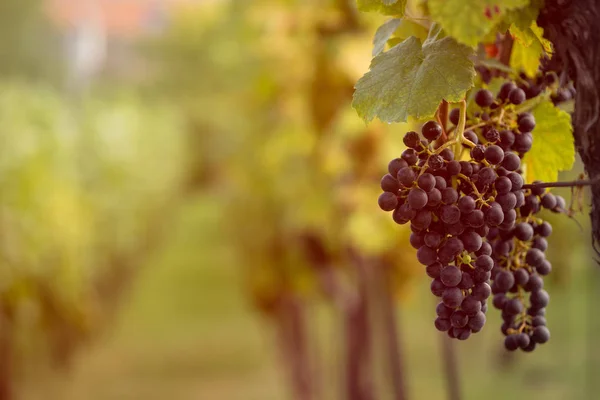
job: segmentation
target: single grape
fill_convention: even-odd
[[[533,342],[541,344],[546,343],[550,338],[550,332],[546,326],[538,326],[534,328],[531,338]]]
[[[469,318],[467,314],[463,311],[459,310],[456,310],[452,315],[450,319],[452,326],[456,328],[461,328],[467,325]]]
[[[459,162],[455,160],[451,160],[446,166],[446,172],[447,172],[449,176],[454,176],[460,173],[461,167]]]
[[[511,272],[506,270],[503,270],[496,274],[494,281],[495,285],[497,286],[499,290],[503,292],[507,292],[513,286],[515,282],[515,278]]]
[[[461,309],[463,310],[466,315],[472,316],[476,314],[481,311],[481,305],[482,307],[481,301],[480,301],[472,296],[466,296],[463,301],[461,305]]]
[[[443,222],[449,224],[453,224],[457,223],[460,219],[461,214],[460,210],[457,206],[453,205],[445,205],[440,209],[439,216]],[[444,197],[444,191],[441,196]]]
[[[486,320],[486,318],[485,314],[481,311],[479,311],[479,312],[469,318],[468,326],[474,333],[478,332],[482,329],[485,324]]]
[[[436,329],[442,332],[448,331],[452,326],[450,319],[443,318],[439,317],[438,316],[434,322]]]
[[[500,140],[499,145],[505,150],[509,149],[514,143],[515,141],[515,135],[512,131],[508,130],[503,130],[501,131],[500,132]]]
[[[442,199],[442,194],[436,187],[429,192],[427,193],[428,199],[427,206],[431,207],[435,207],[441,203]]]
[[[484,185],[489,185],[493,183],[496,179],[498,177],[496,173],[492,168],[488,167],[482,167],[478,173],[478,183],[480,183]]]
[[[485,147],[482,145],[476,145],[473,149],[472,147],[470,154],[472,159],[479,162],[483,160],[485,157]]]
[[[485,139],[489,142],[496,142],[500,139],[500,135],[498,131],[492,127],[488,127],[486,130],[484,127],[484,131],[483,135]]]
[[[543,289],[542,289],[535,291],[531,292],[530,298],[530,302],[532,307],[543,308],[547,306],[549,302],[549,296],[547,292]]]
[[[544,276],[548,275],[551,271],[552,270],[552,266],[550,262],[548,260],[544,260],[541,264],[536,267],[536,271],[537,271],[539,275]]]
[[[409,192],[407,199],[408,203],[411,208],[415,210],[419,210],[427,205],[428,199],[427,193],[423,190],[419,188],[412,188]]]
[[[493,260],[490,256],[486,255],[479,255],[476,260],[475,262],[475,266],[485,271],[491,271],[494,265],[494,261]]]
[[[496,190],[498,194],[504,194],[510,192],[512,188],[512,183],[510,179],[508,177],[504,176],[499,176],[494,183],[494,187]]]
[[[461,240],[455,237],[452,237],[447,240],[443,246],[445,248],[446,248],[449,253],[453,255],[457,255],[463,251],[464,249],[464,245]]]
[[[403,167],[405,168],[400,169],[397,174],[397,180],[405,187],[411,187],[416,178],[416,175],[412,168],[408,167]]]
[[[424,137],[430,141],[432,141],[436,140],[441,136],[442,132],[442,128],[440,124],[435,121],[427,121],[423,126],[421,131]]]
[[[410,243],[413,248],[418,249],[425,244],[424,238],[424,234],[412,232],[410,235],[409,240]]]
[[[550,210],[554,209],[556,207],[557,203],[556,197],[551,193],[545,193],[541,198],[541,203],[542,207],[543,207]]]
[[[424,235],[424,243],[429,247],[436,249],[440,246],[441,243],[444,238],[443,235],[438,232],[432,231],[428,232]]]
[[[460,110],[459,108],[455,108],[451,110],[449,114],[449,118],[450,122],[454,125],[458,125],[460,116]]]
[[[485,271],[482,269],[476,268],[476,269],[472,271],[472,275],[474,283],[488,282],[491,277],[491,272],[489,271]]]
[[[389,174],[385,174],[381,180],[380,185],[382,190],[386,192],[391,192],[389,193],[397,194],[397,193],[400,188],[398,181],[391,175]]]
[[[516,135],[515,138],[515,142],[513,145],[513,149],[520,153],[525,153],[531,150],[533,142],[533,136],[529,133],[521,133],[520,135]]]
[[[453,265],[449,265],[442,269],[440,274],[440,278],[444,284],[448,287],[453,287],[457,286],[460,282],[462,278],[462,274],[459,268]]]
[[[482,237],[474,231],[467,231],[460,235],[460,239],[463,243],[465,250],[471,253],[475,252],[481,248],[482,242]]]
[[[401,155],[401,158],[406,161],[409,166],[411,166],[416,165],[419,159],[417,152],[414,149],[411,148],[404,150]]]
[[[384,192],[379,196],[378,201],[379,207],[384,211],[392,211],[397,207],[398,203],[398,199],[396,195],[392,193],[388,192]]]
[[[423,210],[419,210],[415,216],[411,221],[413,226],[419,229],[423,230],[427,229],[430,225],[432,221],[433,217],[431,211],[421,209]]]
[[[485,217],[483,211],[477,209],[469,213],[464,216],[464,221],[468,226],[473,227],[480,227],[484,225],[485,223]]]
[[[473,164],[469,163],[471,162],[464,161],[460,161],[459,163],[461,168],[460,173],[461,173],[467,177],[470,177],[473,173]]]
[[[493,227],[499,225],[503,222],[505,217],[502,208],[498,203],[494,202],[490,207],[486,209],[485,214],[484,212],[485,221],[488,225]]]
[[[506,350],[510,351],[514,351],[518,349],[519,347],[519,342],[516,334],[514,334],[506,336],[504,343]]]
[[[435,176],[436,184],[435,183],[435,188],[437,188],[439,190],[445,189],[447,186],[447,182],[445,178],[441,176]]]
[[[521,349],[525,349],[529,346],[530,342],[530,336],[525,333],[520,333],[516,335],[518,345]]]
[[[441,170],[444,166],[444,160],[442,156],[437,154],[434,154],[429,157],[428,162],[429,167],[434,171]]]
[[[488,146],[485,150],[485,158],[490,164],[495,165],[499,165],[503,160],[504,156],[504,152],[500,146],[494,145],[490,145],[492,146]]]
[[[475,144],[477,144],[479,143],[479,139],[477,135],[474,131],[470,130],[468,130],[463,133],[464,138],[468,140]]]
[[[459,199],[457,204],[462,214],[463,213],[468,213],[476,209],[476,204],[475,199],[469,196],[464,196]]]
[[[526,98],[525,92],[521,89],[519,88],[515,88],[510,91],[510,92],[508,96],[509,101],[514,105],[518,105],[524,102]]]
[[[513,298],[509,300],[508,300],[505,305],[503,310],[509,315],[516,315],[520,314],[523,310],[524,307],[522,302],[521,302],[519,298]]]
[[[516,284],[523,287],[526,285],[529,279],[529,273],[523,268],[519,268],[513,272],[514,279]]]
[[[442,264],[439,262],[434,262],[434,263],[427,266],[426,267],[426,274],[430,277],[434,279],[440,277],[441,267],[442,269]]]
[[[508,300],[508,299],[504,293],[496,293],[493,297],[492,303],[494,307],[500,310],[503,310]]]
[[[504,168],[509,171],[516,171],[520,168],[521,164],[521,161],[519,157],[515,154],[511,152],[506,152],[502,161],[501,166]]]
[[[414,131],[409,131],[404,135],[403,139],[403,143],[408,147],[414,149],[419,149],[421,146],[421,139],[418,133]]]
[[[543,237],[547,237],[551,235],[552,231],[552,227],[549,222],[544,221],[543,223],[537,226],[536,230],[535,230],[537,234]]]
[[[515,194],[511,192],[503,194],[498,194],[500,195],[496,196],[495,201],[501,206],[502,210],[506,212],[507,211],[515,208],[516,202],[517,200]]]
[[[514,234],[516,238],[522,241],[530,241],[534,234],[534,230],[532,226],[528,223],[523,222],[516,225],[514,230]]]
[[[519,131],[522,132],[531,132],[535,127],[535,119],[530,115],[520,118],[519,117],[518,123]]]
[[[481,301],[483,301],[487,299],[491,294],[491,287],[485,282],[480,282],[482,283],[478,283],[473,289],[472,292],[472,296]]]
[[[417,251],[417,259],[421,264],[425,265],[429,265],[435,263],[437,260],[437,254],[436,250],[431,248],[427,246],[421,246]]]
[[[454,309],[448,307],[442,302],[441,302],[437,304],[436,309],[436,315],[441,318],[448,319],[449,319],[454,312]]]
[[[433,294],[438,297],[441,297],[444,292],[446,289],[446,287],[438,277],[431,282],[430,289]]]
[[[524,183],[522,176],[515,172],[510,172],[507,176],[511,181],[512,185],[512,189],[511,189],[513,192],[521,189]]]
[[[429,173],[425,173],[418,177],[418,178],[417,182],[418,186],[426,192],[428,192],[435,187],[436,181],[435,177],[431,174]]]
[[[527,283],[525,286],[526,291],[530,292],[534,292],[539,290],[543,288],[544,284],[543,280],[540,276],[535,274],[531,274]]]
[[[492,104],[494,100],[494,96],[491,91],[485,89],[481,89],[476,92],[475,97],[475,101],[478,106],[483,107],[488,107]]]
[[[442,300],[445,305],[452,308],[456,308],[461,304],[463,300],[463,296],[462,292],[459,288],[455,287],[447,287],[443,292],[442,296]]]

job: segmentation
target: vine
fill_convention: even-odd
[[[505,349],[531,351],[551,338],[544,316],[549,297],[541,280],[553,269],[544,254],[552,226],[536,215],[544,209],[558,213],[567,213],[565,199],[548,192],[546,188],[594,186],[598,179],[557,182],[558,172],[571,169],[575,154],[570,117],[560,106],[574,96],[575,89],[562,70],[552,63],[553,45],[536,21],[543,4],[535,0],[504,2],[493,6],[475,0],[429,0],[423,9],[407,11],[406,1],[358,0],[359,9],[395,16],[379,28],[375,34],[373,56],[369,70],[356,84],[353,106],[366,123],[376,118],[389,123],[430,120],[423,124],[420,135],[412,130],[404,135],[404,144],[409,148],[391,162],[381,182],[380,209],[392,212],[393,221],[401,225],[410,223],[410,244],[417,249],[417,258],[432,279],[431,292],[441,300],[436,309],[435,327],[452,338],[463,340],[482,329],[486,319],[487,299],[493,294],[493,306],[502,312]],[[405,21],[417,20],[428,32],[425,37],[410,35],[400,28]],[[481,17],[458,21],[454,16],[465,11]],[[449,111],[449,103],[459,106]]]

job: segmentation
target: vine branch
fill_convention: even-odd
[[[600,177],[596,177],[595,179],[587,180],[579,180],[560,182],[543,182],[523,185],[523,189],[545,188],[560,187],[575,187],[590,186],[600,182]]]

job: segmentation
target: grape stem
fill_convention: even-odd
[[[575,187],[590,186],[596,184],[600,181],[600,177],[596,177],[595,179],[587,180],[579,180],[560,182],[544,182],[528,184],[523,185],[523,189],[545,188],[560,187]]]

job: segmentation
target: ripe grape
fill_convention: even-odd
[[[432,141],[436,140],[441,136],[442,132],[442,128],[440,124],[435,121],[428,121],[423,125],[422,129],[422,133],[424,137],[430,141]]]

